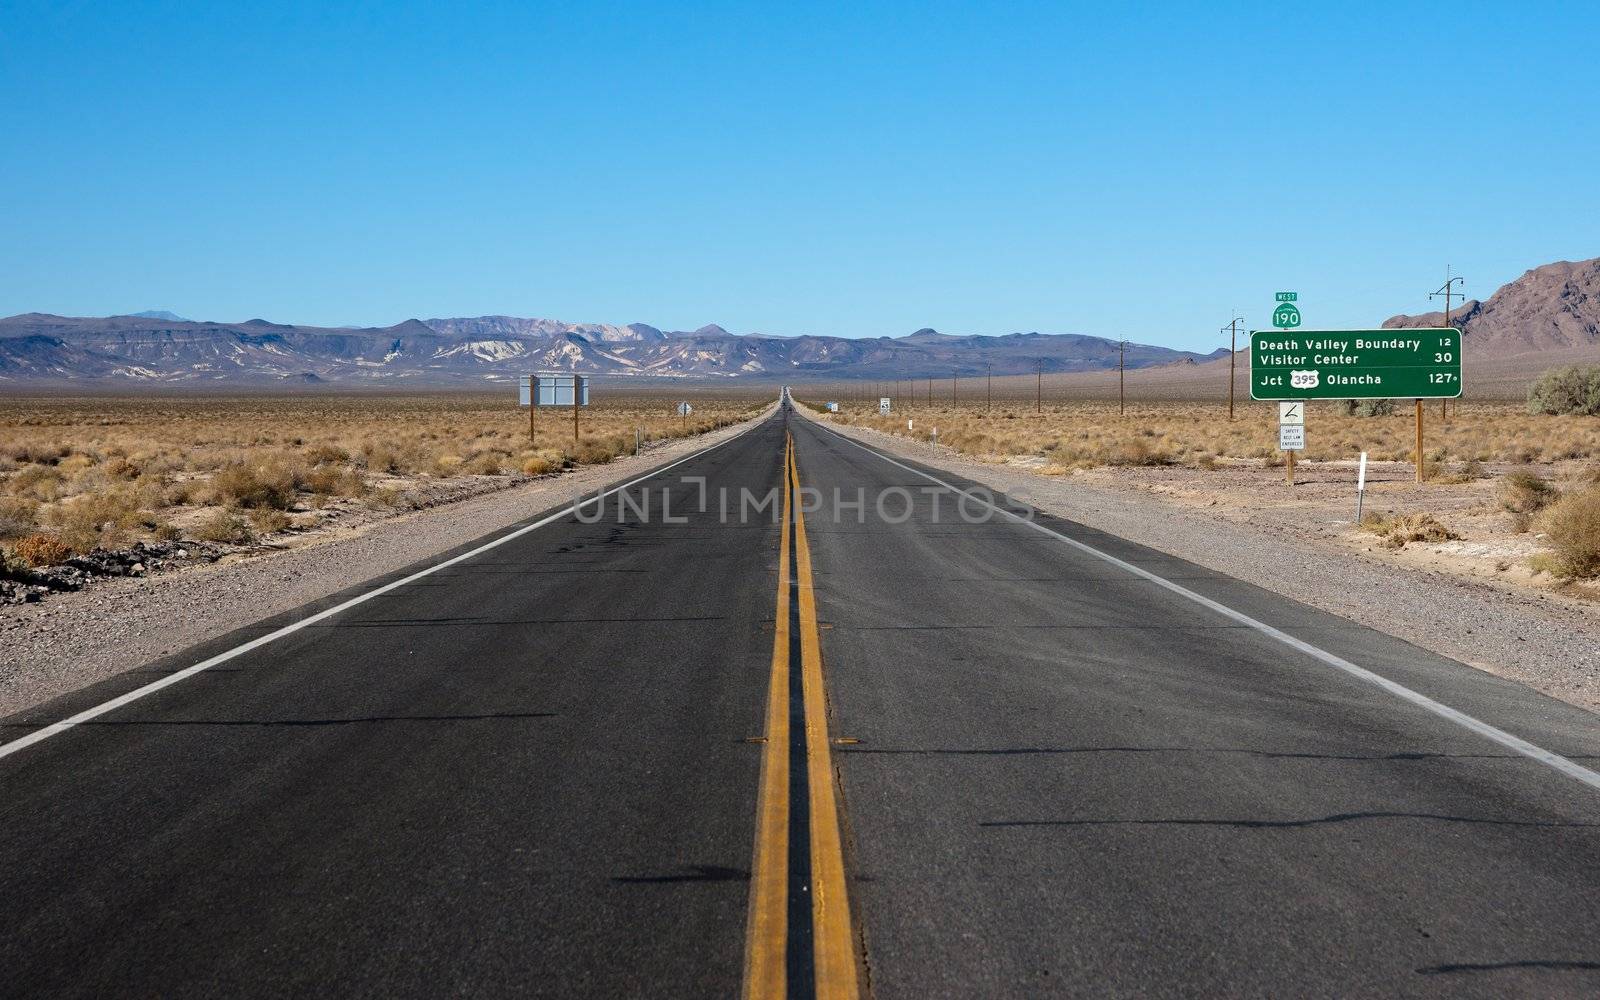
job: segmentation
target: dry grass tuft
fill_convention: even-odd
[[[1362,520],[1361,529],[1379,536],[1386,547],[1394,549],[1403,548],[1406,544],[1416,542],[1440,542],[1459,539],[1461,536],[1447,527],[1434,516],[1427,513],[1414,513],[1391,517],[1369,512]]]
[[[1591,579],[1600,577],[1600,485],[1567,494],[1553,504],[1540,515],[1538,522],[1553,552],[1539,556],[1535,566],[1565,579]]]
[[[40,567],[54,564],[64,561],[73,554],[71,548],[54,535],[45,533],[36,533],[20,539],[13,548],[14,555],[25,564],[32,567]]]
[[[208,542],[234,544],[249,544],[254,537],[249,525],[245,520],[226,510],[218,510],[194,526],[192,533],[195,539]]]
[[[1499,483],[1499,498],[1501,506],[1506,510],[1516,514],[1530,515],[1540,512],[1560,497],[1560,491],[1550,482],[1530,471],[1518,470],[1507,474]]]

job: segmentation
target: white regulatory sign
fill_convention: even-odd
[[[1304,425],[1304,401],[1281,401],[1279,405],[1280,415],[1280,425]]]
[[[1299,451],[1305,449],[1305,430],[1303,424],[1281,424],[1279,429],[1280,433],[1280,451]]]
[[[888,415],[891,411],[891,397],[881,397],[879,403],[880,411],[880,415]]]

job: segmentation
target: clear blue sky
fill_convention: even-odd
[[[163,307],[194,318],[340,324],[493,313],[690,328],[714,321],[738,332],[899,335],[925,325],[957,333],[1084,332],[1194,348],[1213,348],[1232,307],[1263,324],[1275,289],[1298,289],[1308,326],[1364,326],[1399,310],[1422,311],[1451,263],[1480,297],[1538,263],[1600,255],[1599,4],[1323,4],[1306,14],[1279,5],[843,4],[189,4],[120,1],[0,5],[0,315],[35,310],[87,316]]]

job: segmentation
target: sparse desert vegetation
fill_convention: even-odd
[[[675,413],[676,396],[614,390],[581,413],[580,438],[574,442],[570,409],[539,412],[535,439],[529,439],[529,417],[510,394],[162,396],[10,398],[0,402],[0,551],[8,563],[40,568],[82,553],[145,541],[181,538],[240,545],[266,535],[316,527],[330,508],[389,511],[420,506],[460,488],[490,489],[576,465],[600,464],[633,451],[637,431],[645,443],[701,433],[753,416],[766,403],[765,392],[693,396],[694,413],[686,420]]]
[[[1087,401],[1047,403],[1038,414],[1032,405],[1000,404],[988,409],[980,402],[954,407],[937,401],[931,405],[900,406],[890,417],[879,417],[875,406],[843,403],[834,420],[925,440],[937,429],[940,444],[977,457],[1043,459],[1043,470],[1059,472],[1107,466],[1181,465],[1196,468],[1238,460],[1273,465],[1281,463],[1276,434],[1277,411],[1273,404],[1241,401],[1234,422],[1217,403],[1131,401],[1121,416],[1115,402]],[[1511,402],[1450,403],[1448,420],[1440,421],[1438,403],[1426,406],[1426,460],[1440,473],[1446,465],[1548,463],[1600,457],[1600,422],[1584,416],[1532,414]],[[1412,458],[1414,424],[1411,406],[1359,408],[1353,413],[1341,402],[1306,404],[1307,448],[1299,457],[1310,462],[1352,460],[1365,450],[1373,461],[1409,462]],[[915,419],[915,432],[907,431],[907,419]]]

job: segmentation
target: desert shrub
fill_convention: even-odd
[[[54,529],[61,541],[77,552],[86,553],[96,548],[113,548],[123,543],[128,533],[144,526],[145,519],[135,499],[123,492],[95,492],[75,496],[43,511],[42,520]]]
[[[1506,475],[1499,485],[1499,497],[1502,508],[1510,512],[1520,514],[1534,514],[1544,509],[1559,498],[1560,492],[1552,483],[1529,471],[1516,471]]]
[[[72,556],[72,549],[54,534],[44,533],[36,533],[20,539],[14,547],[14,555],[29,567],[39,567],[57,564]]]
[[[394,509],[407,509],[416,507],[414,498],[392,486],[386,486],[373,491],[370,495],[370,499],[376,504]]]
[[[61,471],[53,467],[36,465],[28,465],[7,479],[5,486],[8,492],[17,496],[24,496],[47,502],[55,500],[61,495],[65,480]]]
[[[1339,410],[1347,416],[1368,417],[1388,416],[1395,413],[1397,408],[1395,400],[1391,399],[1352,399],[1342,401],[1339,405]]]
[[[502,473],[506,456],[492,452],[484,452],[476,455],[463,467],[463,471],[469,474],[494,476]]]
[[[546,475],[561,470],[564,466],[563,456],[559,453],[540,452],[536,454],[524,457],[521,463],[523,473],[530,476]]]
[[[1113,466],[1136,466],[1143,467],[1172,465],[1174,460],[1167,452],[1152,447],[1139,437],[1127,441],[1115,443],[1105,450],[1103,458],[1105,464]]]
[[[132,479],[138,476],[141,471],[139,467],[124,457],[117,456],[109,459],[101,465],[101,470],[107,477],[117,479]]]
[[[350,461],[350,453],[344,448],[329,444],[319,444],[308,449],[305,453],[305,460],[313,466],[338,464]]]
[[[1538,521],[1553,552],[1537,565],[1561,577],[1586,579],[1600,577],[1600,487],[1592,487],[1567,494],[1544,511]]]
[[[1600,366],[1583,367],[1572,365],[1549,370],[1542,374],[1529,389],[1527,407],[1530,413],[1556,415],[1563,414],[1600,415]]]
[[[269,508],[257,508],[250,511],[250,522],[258,532],[269,534],[283,531],[290,527],[292,522],[289,516],[281,510]]]
[[[324,496],[347,496],[354,497],[363,495],[366,489],[365,479],[355,470],[324,466],[319,466],[306,473],[304,482],[305,488],[315,495]]]
[[[9,457],[20,463],[32,463],[52,465],[71,454],[72,449],[69,445],[58,443],[27,442],[13,445],[8,448]]]
[[[0,497],[0,539],[19,538],[31,533],[36,528],[38,504],[25,498],[15,497]]]
[[[235,544],[248,544],[253,538],[249,525],[242,519],[230,512],[224,510],[217,512],[195,525],[191,533],[195,539],[209,542]]]
[[[282,465],[268,464],[254,466],[238,463],[225,466],[214,475],[211,481],[212,492],[218,502],[237,508],[266,508],[282,510],[292,505],[297,489],[303,478],[295,469]]]
[[[594,465],[608,463],[620,455],[630,451],[633,443],[631,439],[625,440],[619,437],[608,437],[604,438],[584,438],[575,446],[569,448],[568,453],[576,464]]]
[[[1441,542],[1462,537],[1429,513],[1415,513],[1390,517],[1375,513],[1368,513],[1363,518],[1360,526],[1362,530],[1378,535],[1387,548],[1399,549],[1412,542]]]

